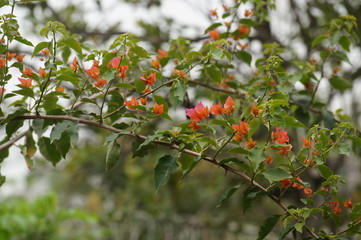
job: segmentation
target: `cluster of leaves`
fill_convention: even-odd
[[[350,62],[347,56],[353,41],[357,40],[356,19],[351,16],[344,16],[331,21],[324,35],[315,38],[312,45],[316,56],[306,61],[283,62],[281,54],[286,50],[275,44],[265,44],[262,58],[255,59],[248,47],[250,34],[267,18],[264,6],[275,7],[273,1],[253,1],[254,8],[240,12],[247,1],[234,1],[233,6],[223,6],[223,14],[218,17],[218,10],[211,10],[210,15],[218,20],[204,32],[210,37],[199,47],[195,47],[187,40],[179,38],[172,40],[168,49],[151,53],[141,46],[136,36],[129,34],[124,34],[116,38],[107,50],[93,49],[82,43],[59,22],[50,22],[39,32],[46,40],[35,45],[20,35],[18,22],[13,12],[1,16],[0,67],[0,102],[5,108],[0,110],[1,124],[7,134],[0,144],[0,161],[9,156],[9,147],[24,136],[25,142],[20,147],[29,168],[34,168],[33,159],[38,149],[42,156],[56,166],[77,143],[80,125],[105,129],[111,133],[104,142],[108,145],[106,168],[111,170],[117,163],[121,154],[120,137],[125,136],[134,137],[133,156],[146,156],[157,145],[164,146],[175,151],[161,157],[155,164],[154,173],[156,189],[168,183],[170,175],[180,167],[180,158],[184,153],[193,156],[193,161],[181,165],[183,178],[189,174],[201,160],[205,160],[239,176],[241,181],[248,184],[249,188],[244,191],[244,209],[249,209],[256,198],[269,197],[283,210],[283,215],[278,214],[266,219],[260,228],[258,239],[264,239],[281,218],[283,229],[280,235],[282,240],[290,233],[308,234],[314,239],[332,238],[339,239],[359,233],[361,224],[361,203],[354,204],[348,195],[345,199],[339,192],[339,185],[346,182],[327,165],[331,154],[350,154],[351,146],[355,149],[361,146],[360,132],[350,123],[326,110],[326,105],[317,101],[316,93],[322,79],[327,78],[334,90],[343,91],[352,87],[352,83],[338,75],[340,63]],[[321,221],[334,220],[345,228],[333,234],[306,224],[311,217]],[[287,193],[302,190],[304,195],[297,205],[287,205],[282,201]],[[10,46],[16,42],[32,48],[31,56],[9,52]],[[172,126],[149,133],[144,130],[149,121],[163,121]],[[238,66],[247,67],[254,69],[254,74],[245,81]],[[321,184],[316,186],[303,180],[310,179],[309,172],[315,173],[321,180]],[[30,58],[40,66],[38,72],[26,66],[25,60]],[[238,188],[239,184],[223,194],[221,202],[226,201]],[[180,115],[172,110],[182,109],[183,116],[188,116],[191,121],[179,121]],[[191,96],[192,89],[199,93],[201,88],[207,89],[207,94]],[[331,76],[327,76],[326,66],[333,65]],[[349,225],[339,216],[347,212]],[[11,6],[12,12],[16,5],[25,1],[13,1]],[[294,87],[298,82],[303,85],[302,91]],[[288,137],[291,131],[297,132],[296,138]],[[6,0],[1,6],[11,4]],[[8,90],[13,84],[16,90]],[[205,103],[212,102],[211,107]]]

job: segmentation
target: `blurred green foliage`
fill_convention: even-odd
[[[108,236],[108,231],[100,223],[99,219],[96,215],[84,212],[78,209],[65,209],[60,207],[56,195],[51,194],[39,197],[34,200],[29,200],[23,197],[12,197],[1,201],[0,206],[0,239],[15,240],[27,240],[31,239],[44,240],[52,239],[53,240],[76,240],[105,239],[104,237]]]

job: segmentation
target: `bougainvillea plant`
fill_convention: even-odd
[[[316,97],[321,80],[326,79],[334,90],[343,91],[352,87],[351,82],[339,75],[340,65],[349,62],[347,55],[353,42],[357,41],[356,20],[354,16],[342,16],[329,22],[312,42],[313,55],[306,60],[287,60],[281,55],[288,50],[274,43],[264,44],[262,56],[255,56],[249,48],[252,42],[252,32],[267,19],[266,8],[275,8],[273,1],[251,1],[253,8],[242,10],[248,1],[234,1],[232,5],[208,11],[215,22],[205,30],[202,45],[194,45],[180,37],[171,41],[168,48],[151,52],[140,46],[136,35],[124,34],[116,38],[107,49],[95,49],[83,44],[61,22],[50,22],[40,30],[41,42],[34,44],[20,34],[17,18],[13,13],[15,6],[29,1],[0,1],[2,7],[9,7],[10,12],[0,16],[1,31],[0,46],[0,121],[3,134],[0,145],[0,161],[9,156],[9,147],[18,141],[24,144],[18,144],[29,168],[33,168],[35,154],[39,154],[56,166],[77,143],[79,128],[100,128],[110,133],[105,142],[108,146],[105,168],[110,169],[117,163],[121,150],[120,139],[124,136],[133,137],[135,142],[133,151],[151,154],[155,145],[172,151],[154,162],[154,176],[156,189],[168,183],[170,174],[181,169],[184,177],[194,169],[200,161],[205,161],[239,177],[239,181],[249,186],[244,192],[244,209],[250,208],[256,198],[269,198],[284,213],[266,217],[258,233],[258,239],[265,239],[276,224],[281,225],[280,239],[301,234],[311,239],[343,239],[361,232],[361,204],[354,202],[352,198],[339,193],[340,185],[346,183],[341,175],[336,174],[328,164],[329,155],[346,154],[361,147],[360,131],[343,115],[334,115]],[[144,126],[151,121],[164,121],[169,128],[144,132]],[[290,191],[302,193],[298,205],[289,204],[283,199]],[[320,223],[328,220],[336,222],[340,227],[339,232],[331,232]],[[31,53],[11,52],[12,45],[24,45]],[[183,155],[190,155],[195,159],[189,164],[179,164],[179,158]],[[307,182],[311,173],[322,179],[318,186]],[[222,195],[222,202],[229,198],[238,188],[239,184]],[[248,69],[248,74],[243,72],[244,67]],[[1,184],[6,180],[1,175]]]

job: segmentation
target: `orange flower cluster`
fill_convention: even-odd
[[[97,79],[100,73],[99,67],[98,69],[99,63],[96,61],[94,61],[92,66],[89,70],[85,70],[85,72],[87,72],[91,78],[96,79]]]
[[[243,36],[244,35],[245,35],[249,34],[250,30],[250,28],[248,27],[242,26],[244,25],[239,25],[238,30],[239,34]]]
[[[310,140],[305,139],[301,138],[302,141],[304,142],[303,147],[313,148],[312,147],[312,141]]]
[[[6,58],[1,58],[0,61],[0,69],[2,69],[5,65],[6,67]]]
[[[344,202],[343,205],[347,208],[352,208],[353,206],[353,204],[351,198],[350,198]]]
[[[24,57],[27,55],[22,55],[14,53],[6,52],[5,57],[2,57],[2,55],[0,55],[0,69],[2,69],[5,65],[6,67],[6,60],[10,61],[15,57],[18,62],[22,62]]]
[[[328,206],[333,208],[333,213],[335,214],[339,214],[342,212],[342,208],[341,210],[340,205],[338,201],[336,199],[335,201],[331,200],[330,200],[327,205],[328,205]],[[351,198],[350,198],[343,203],[343,204],[345,208],[351,208],[349,209],[353,208],[353,204]]]
[[[225,114],[230,115],[231,113],[234,109],[234,102],[232,98],[230,97],[229,96],[226,100],[222,108],[222,106],[220,102],[218,104],[214,104],[212,105],[210,110],[213,115],[218,115]]]
[[[248,17],[252,15],[253,13],[253,12],[249,10],[245,10],[244,14],[246,18],[247,17]]]
[[[139,105],[140,105],[137,99],[133,96],[131,99],[132,100],[127,100],[126,99],[125,104],[129,109],[133,110],[137,110],[132,106]]]
[[[293,182],[288,178],[284,179],[280,181],[281,185],[281,188],[287,188],[291,186],[296,189],[303,189],[304,193],[307,197],[311,197],[313,192],[312,189],[305,187],[304,186],[302,183],[303,182],[299,176],[298,175],[295,182]]]
[[[18,78],[18,79],[21,83],[21,85],[27,87],[32,88],[32,79],[30,79]]]
[[[16,53],[14,53],[6,52],[6,59],[7,57],[8,61],[11,61],[16,55]]]
[[[150,73],[146,78],[144,75],[139,78],[142,80],[145,85],[149,85],[150,86],[154,85],[154,84],[156,80],[156,72],[152,73]]]
[[[128,109],[135,110],[137,109],[132,106],[134,106],[142,104],[142,105],[146,105],[146,98],[140,98],[139,101],[133,96],[131,99],[132,100],[127,100],[126,99],[125,104],[128,108]],[[162,104],[154,103],[153,108],[153,112],[159,115],[161,115],[164,111],[164,104]],[[140,110],[137,111],[140,112]]]
[[[222,107],[221,103],[216,104],[212,105],[210,109],[209,108],[204,106],[201,102],[194,107],[196,108],[192,108],[190,109],[186,108],[186,114],[192,121],[192,123],[188,126],[197,131],[198,127],[198,126],[197,122],[204,119],[209,117],[210,113],[214,114],[212,115],[217,115],[226,114],[230,115],[231,113],[234,109],[234,103],[233,99],[229,96],[226,100],[224,105]]]
[[[64,93],[65,88],[62,86],[61,86],[57,88],[56,89],[57,92],[61,92]]]
[[[156,59],[152,59],[151,62],[152,66],[156,69],[162,68],[161,67],[160,61],[161,59],[166,57],[168,53],[168,51],[163,51],[159,49],[156,51],[160,54],[157,56],[156,55]]]
[[[212,30],[214,31],[208,31],[209,34],[211,39],[213,40],[217,40],[218,39],[220,34],[218,30],[216,29]]]
[[[100,71],[99,68],[99,62],[97,61],[93,61],[93,64],[91,68],[87,70],[84,71],[89,74],[90,77],[96,80],[94,84],[95,87],[102,88],[107,84],[107,81],[105,79],[101,78],[99,78]],[[75,57],[71,65],[70,64],[70,68],[74,69],[74,70],[78,69],[79,65],[78,66],[77,62]]]
[[[127,71],[129,68],[129,67],[125,65],[121,65],[121,59],[118,57],[114,57],[107,65],[108,68],[113,68],[118,70],[118,73],[115,75],[124,79],[126,76]]]
[[[44,57],[45,55],[45,57],[50,55],[49,49],[47,48],[46,48],[42,50],[41,51],[43,55]]]
[[[216,9],[212,10],[209,10],[209,12],[211,16],[216,16],[214,17],[218,18],[218,14]]]
[[[255,104],[251,107],[250,108],[252,113],[254,117],[257,117],[262,111],[262,110],[257,108],[257,104]]]
[[[278,148],[277,154],[278,153],[281,155],[287,155],[291,150],[293,145],[289,144],[289,139],[287,131],[284,130],[280,131],[279,132],[279,128],[276,128],[276,131],[271,133],[271,138],[273,142],[287,145],[284,147]],[[274,148],[273,150],[275,150]]]
[[[101,78],[97,78],[95,83],[94,84],[95,87],[102,88],[107,84],[107,81],[105,79]]]
[[[164,104],[160,104],[154,103],[153,108],[153,112],[159,115],[161,115],[163,113],[164,109]]]
[[[25,54],[23,55],[17,54],[16,59],[18,62],[22,62],[24,58],[26,55]]]
[[[75,56],[72,62],[69,67],[75,71],[79,68],[79,65],[77,63],[77,59]]]
[[[331,200],[328,202],[328,206],[333,208],[333,213],[338,215],[339,214],[342,212],[342,209],[341,209],[338,201],[336,199],[335,201]]]
[[[40,77],[45,78],[46,74],[47,74],[46,71],[45,71],[40,67],[38,71],[39,76],[42,76]]]
[[[25,68],[22,72],[23,74],[29,76],[27,77],[31,77],[33,73],[33,72],[30,68],[26,67]]]
[[[173,73],[180,77],[181,78],[186,78],[190,75],[186,74],[183,70],[181,70],[174,68]]]
[[[160,49],[157,50],[157,51],[159,55],[158,57],[157,55],[157,60],[160,60],[166,57],[167,57],[168,53],[168,51],[164,51]]]
[[[245,122],[241,121],[240,121],[239,125],[235,125],[235,124],[232,125],[232,129],[236,131],[234,138],[234,140],[239,141],[243,140],[243,136],[247,135],[249,131],[249,124]]]

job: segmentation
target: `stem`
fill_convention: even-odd
[[[29,131],[30,130],[28,130],[24,132],[19,134],[19,135],[16,136],[12,139],[8,141],[1,145],[0,146],[0,151],[2,151],[8,148],[14,144],[15,142],[19,140],[26,135]]]
[[[99,122],[102,123],[103,123],[103,117],[102,119],[103,110],[107,94],[112,84],[113,80],[112,79],[109,83],[105,93],[104,96],[100,110],[100,117]]]
[[[361,220],[355,223],[356,224],[351,224],[351,226],[346,229],[339,232],[334,235],[338,236],[342,234],[345,233],[352,228],[360,224],[361,224]]]
[[[37,115],[39,115],[39,108],[44,95],[44,93],[51,79],[51,75],[53,70],[53,68],[50,68],[50,69],[47,80],[46,81],[44,85],[43,89],[41,89],[41,90],[41,94],[36,107],[35,110]],[[56,59],[56,46],[57,48],[56,34],[54,30],[52,31],[53,35],[53,45],[54,43],[53,50],[53,63],[55,63]],[[41,85],[40,87],[41,88]]]
[[[233,132],[233,133],[221,147],[215,154],[213,157],[215,160],[217,156],[220,152],[232,139],[236,132]]]
[[[309,108],[312,104],[314,100],[315,96],[321,81],[324,75],[323,68],[324,64],[322,64],[321,67],[321,75],[319,81],[318,81],[314,90],[312,94],[311,99],[307,107],[308,110]]]
[[[80,92],[79,93],[76,97],[76,98],[71,106],[70,110],[72,110],[74,108],[77,101],[84,90],[86,85],[87,84],[90,77],[89,75],[88,77],[85,81]]]

